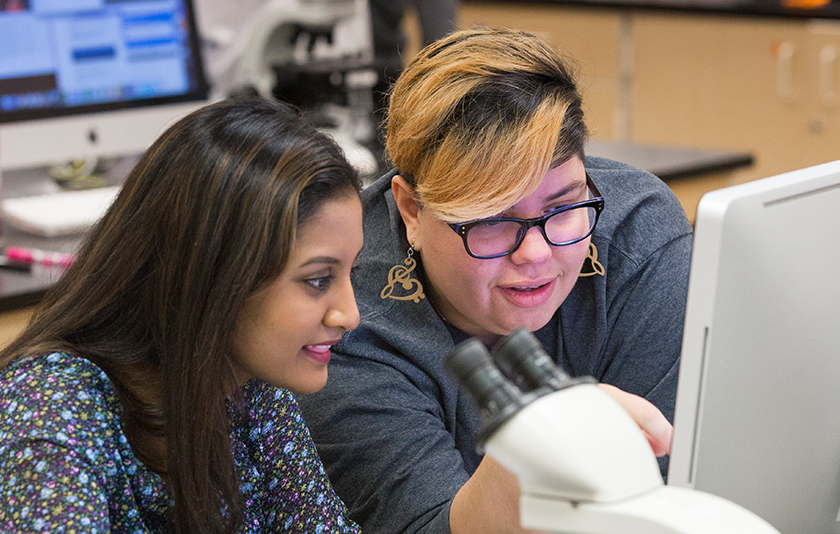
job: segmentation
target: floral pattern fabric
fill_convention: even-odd
[[[0,374],[0,532],[100,533],[166,533],[167,511],[172,504],[160,476],[146,468],[133,454],[120,425],[121,408],[111,382],[102,370],[87,360],[65,353],[57,353],[12,361]],[[346,517],[346,507],[334,493],[292,394],[254,379],[244,386],[245,413],[229,410],[233,457],[241,477],[247,512],[240,533],[284,532],[329,533],[358,533],[358,527]]]

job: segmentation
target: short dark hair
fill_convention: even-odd
[[[582,98],[576,83],[572,61],[551,48],[544,40],[524,32],[500,28],[484,28],[455,32],[423,49],[398,78],[391,92],[386,138],[388,154],[402,175],[412,177],[419,202],[451,223],[488,216],[502,211],[536,189],[547,171],[576,155],[583,158],[588,133],[582,108]]]

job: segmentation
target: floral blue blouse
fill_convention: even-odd
[[[31,532],[74,533],[85,532],[152,533],[166,532],[166,513],[171,503],[160,477],[149,470],[134,456],[120,425],[121,409],[112,384],[103,371],[87,360],[62,352],[13,361],[0,374],[0,532]],[[233,455],[242,480],[241,488],[247,504],[245,523],[239,532],[358,533],[358,527],[347,518],[345,505],[334,493],[292,394],[254,379],[243,388],[248,417],[231,417]]]

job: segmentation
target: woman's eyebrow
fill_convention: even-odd
[[[567,195],[570,193],[578,191],[586,188],[586,184],[585,180],[576,181],[567,184],[559,190],[545,198],[545,202],[549,202]]]
[[[342,262],[338,259],[333,257],[325,256],[318,256],[311,258],[304,262],[298,267],[303,267],[315,264],[326,264],[330,265],[335,264],[339,264]]]

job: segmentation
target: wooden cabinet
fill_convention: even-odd
[[[23,309],[0,313],[0,348],[4,347],[16,337],[23,329],[26,325],[32,313],[32,308],[25,308]]]
[[[710,16],[694,16],[644,13],[634,15],[632,23],[634,57],[630,120],[631,140],[644,143],[668,143],[746,151],[755,155],[755,166],[741,174],[740,180],[755,179],[840,158],[840,136],[837,58],[840,54],[840,25],[821,21]]]
[[[806,143],[804,150],[804,157],[807,162],[820,163],[840,159],[840,21],[810,23],[807,28],[803,57],[806,63],[806,79],[803,100],[806,114],[804,124]]]

